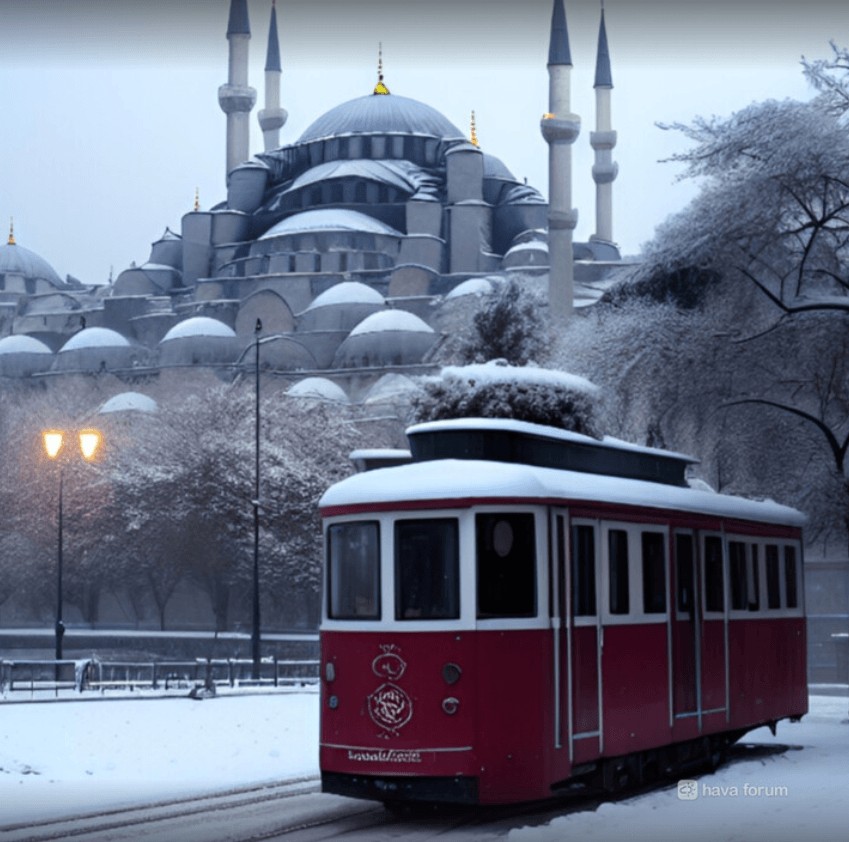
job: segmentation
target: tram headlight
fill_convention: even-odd
[[[458,682],[462,674],[462,670],[460,666],[455,663],[448,662],[442,667],[442,675],[445,682],[449,685],[453,685]]]

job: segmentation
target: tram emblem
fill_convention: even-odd
[[[386,732],[380,735],[386,738],[390,735],[397,736],[400,730],[411,720],[413,713],[413,703],[406,691],[395,683],[404,675],[407,665],[400,655],[400,650],[392,644],[380,646],[381,652],[372,662],[372,671],[379,678],[384,679],[384,683],[366,698],[369,715],[373,722]]]

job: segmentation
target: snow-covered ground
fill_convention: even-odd
[[[317,773],[318,697],[315,688],[269,694],[223,694],[213,699],[108,699],[0,704],[0,826],[182,796]],[[557,819],[548,826],[511,831],[510,842],[579,839],[583,841],[620,839],[659,842],[675,838],[698,842],[822,840],[849,840],[849,700],[845,697],[813,696],[810,713],[800,724],[781,723],[776,738],[765,729],[750,733],[745,742],[792,745],[792,750],[733,763],[697,780],[695,788],[682,787],[680,796],[674,786]]]

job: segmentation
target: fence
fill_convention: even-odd
[[[258,678],[253,678],[253,661],[246,659],[205,659],[145,662],[85,660],[0,660],[0,692],[74,690],[78,692],[124,689],[168,690],[183,688],[188,689],[227,686],[303,686],[318,682],[318,660],[262,659]]]

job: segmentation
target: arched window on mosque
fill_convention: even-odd
[[[365,182],[360,181],[356,183],[354,190],[354,203],[367,203],[367,187]]]

